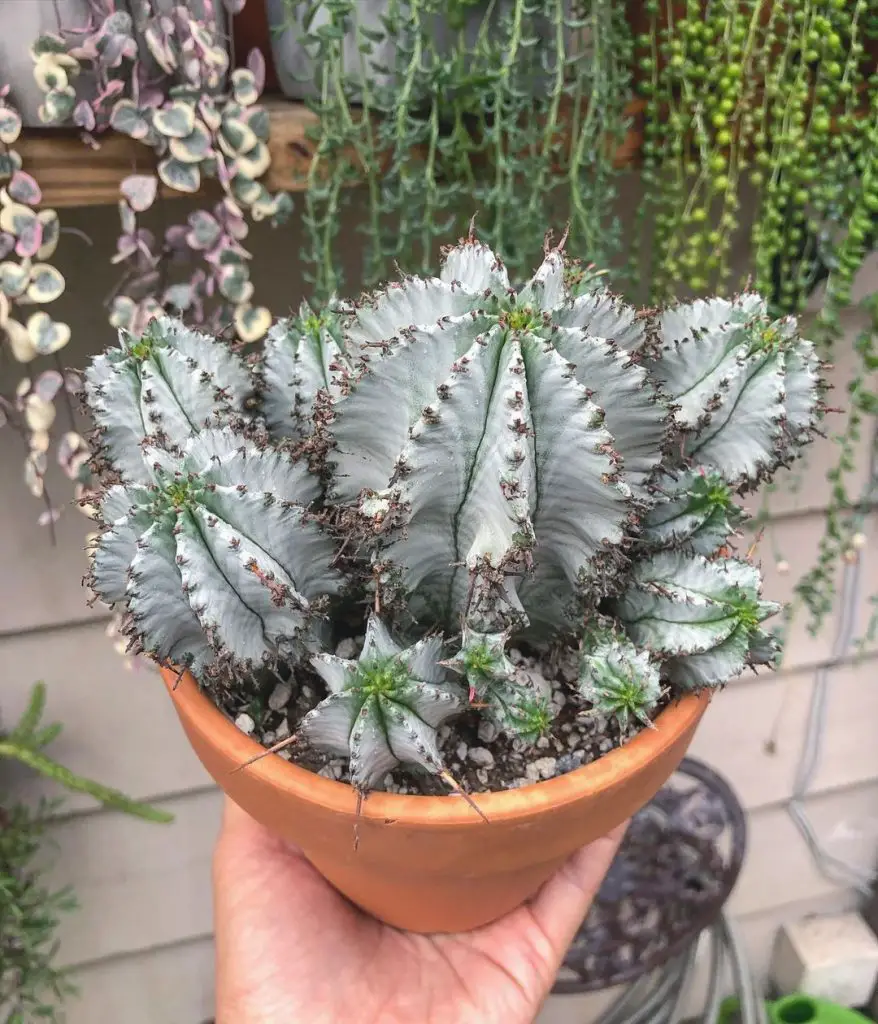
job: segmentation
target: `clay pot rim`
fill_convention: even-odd
[[[655,729],[645,729],[624,745],[571,772],[518,789],[472,794],[479,808],[492,822],[532,816],[612,788],[633,774],[637,774],[675,742],[681,733],[697,723],[710,699],[709,690],[683,696],[664,709],[655,721]],[[238,765],[261,753],[264,748],[236,727],[200,689],[188,671],[180,679],[174,671],[161,667],[160,673],[181,717]],[[276,755],[269,755],[243,769],[261,783],[282,791],[297,799],[345,816],[357,814],[357,794],[349,784],[321,777]],[[361,802],[360,816],[365,819],[390,819],[407,826],[452,827],[485,825],[463,798],[445,796],[401,795],[377,791]]]

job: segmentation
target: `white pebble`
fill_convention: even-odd
[[[540,779],[540,771],[536,762],[530,762],[525,767],[525,773],[528,780],[537,781]]]
[[[357,647],[355,640],[352,638],[345,638],[337,645],[335,653],[338,658],[351,659],[356,655]]]
[[[450,735],[451,731],[451,727],[447,725],[444,725],[439,728],[438,733],[438,739],[440,743],[444,742]]]
[[[475,764],[484,768],[490,768],[494,766],[495,761],[492,753],[486,747],[474,747],[469,749],[469,759]]]
[[[572,749],[576,748],[580,744],[582,737],[575,733],[570,733],[567,738],[567,746]]]
[[[303,684],[300,691],[302,696],[305,700],[309,701],[313,700],[314,696],[315,696],[313,688],[307,684]]]
[[[546,736],[540,736],[537,740],[535,745],[539,749],[543,750],[548,749],[549,745],[549,738]]]
[[[607,738],[600,740],[599,749],[601,753],[608,753],[613,747],[613,741]]]
[[[497,725],[493,722],[487,719],[482,719],[479,724],[478,731],[478,738],[485,743],[489,743],[496,739],[499,731]]]
[[[261,741],[263,745],[267,747],[272,745],[276,739],[276,735],[274,731],[268,730],[261,735]]]
[[[279,725],[275,733],[276,740],[280,741],[290,736],[290,728],[287,720],[283,719]]]
[[[268,705],[271,710],[279,712],[285,709],[292,695],[292,686],[288,683],[280,683],[275,686],[268,700]]]
[[[456,754],[459,760],[462,762],[467,758],[468,747],[466,743],[461,741],[458,745],[456,749]]]
[[[537,670],[532,669],[528,670],[523,670],[522,673],[527,679],[539,697],[547,700],[550,699],[552,692],[552,684]]]
[[[556,771],[557,759],[554,757],[542,757],[533,762],[533,767],[536,768],[539,777],[543,779],[548,779],[552,777]]]
[[[322,777],[331,779],[335,778],[334,771],[330,765],[326,765],[317,772],[318,775]]]
[[[385,790],[387,790],[394,786],[394,782],[393,777],[391,773],[387,773],[384,778],[383,783]]]
[[[255,729],[255,723],[253,719],[248,713],[240,713],[235,720],[235,725],[243,732],[248,735],[252,734]]]
[[[483,785],[487,785],[488,781],[488,774],[486,769],[482,768],[477,768],[475,774],[479,781]]]
[[[567,701],[566,696],[563,691],[559,690],[553,694],[552,701],[555,706],[559,709],[563,708]]]
[[[569,658],[564,658],[559,665],[559,674],[565,682],[572,683],[576,681],[579,673],[577,663]]]

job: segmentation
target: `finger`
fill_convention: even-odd
[[[627,822],[606,836],[578,850],[542,888],[530,904],[531,914],[550,943],[559,961],[566,951],[589,909],[618,850],[627,827]]]

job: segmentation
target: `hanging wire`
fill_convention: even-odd
[[[861,589],[862,559],[858,557],[851,561],[845,561],[842,575],[840,611],[830,661],[816,670],[809,709],[804,741],[787,810],[807,844],[818,868],[827,879],[837,884],[852,888],[865,895],[869,894],[876,876],[874,871],[849,863],[829,852],[817,835],[805,809],[804,801],[810,789],[819,766],[825,727],[830,670],[851,653],[856,634],[858,601]],[[861,526],[867,511],[878,494],[878,426],[876,426],[872,441],[868,481],[860,508],[854,519],[856,530]]]

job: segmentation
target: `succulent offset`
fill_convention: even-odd
[[[350,758],[352,782],[365,791],[399,764],[444,773],[435,730],[448,716],[474,708],[508,734],[530,743],[551,726],[553,705],[509,655],[512,647],[580,649],[579,697],[627,730],[646,724],[664,696],[720,685],[750,665],[772,663],[779,648],[762,624],[778,607],[762,599],[760,570],[731,551],[745,514],[734,498],[768,479],[811,439],[822,413],[818,360],[791,318],[773,322],[758,295],[700,301],[655,313],[634,311],[592,279],[586,287],[560,248],[550,248],[532,279],[516,290],[497,256],[472,236],[446,251],[439,278],[406,277],[357,303],[280,321],[269,333],[260,363],[246,362],[223,344],[164,319],[95,361],[86,377],[107,483],[91,574],[91,586],[105,602],[126,607],[131,642],[163,663],[190,668],[204,685],[246,686],[257,670],[282,666],[321,677],[329,693],[302,719],[299,736],[315,747]],[[367,639],[358,661],[335,658],[325,636],[353,615]]]

